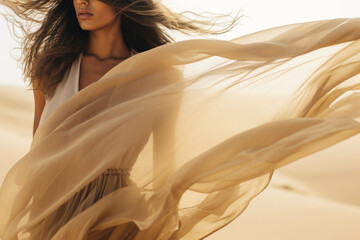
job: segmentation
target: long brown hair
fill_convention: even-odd
[[[30,79],[29,85],[42,91],[46,98],[52,97],[58,84],[62,79],[66,71],[81,52],[85,51],[88,41],[88,32],[81,29],[76,17],[73,1],[67,0],[0,0],[0,4],[7,6],[14,12],[16,16],[6,15],[7,20],[21,30],[23,37],[19,37],[21,44],[24,80]],[[125,43],[129,49],[137,52],[141,52],[175,41],[167,30],[173,30],[182,32],[186,34],[221,34],[233,29],[240,17],[239,11],[235,16],[225,15],[218,15],[211,17],[191,12],[174,13],[160,3],[153,0],[100,0],[111,6],[121,14],[121,28]],[[232,19],[220,29],[212,31],[212,27],[216,25],[213,20],[228,18]]]

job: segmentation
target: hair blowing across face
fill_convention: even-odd
[[[67,70],[79,54],[86,49],[88,40],[88,32],[81,29],[77,20],[73,2],[69,0],[0,0],[0,4],[10,8],[15,14],[5,14],[6,19],[20,29],[22,33],[21,37],[17,36],[21,41],[23,69],[25,80],[30,80],[30,85],[37,89],[41,90],[46,98],[51,98]],[[239,14],[231,18],[230,22],[220,30],[210,30],[215,25],[212,20],[224,19],[230,15],[220,15],[212,17],[206,17],[190,12],[176,13],[172,12],[159,2],[152,0],[100,0],[113,7],[121,16],[121,30],[125,43],[129,49],[138,52],[142,52],[173,41],[167,30],[173,30],[182,32],[186,34],[194,33],[211,34],[222,34],[233,28],[239,18]],[[191,17],[185,16],[185,14],[190,14],[194,17],[203,17],[202,21]]]

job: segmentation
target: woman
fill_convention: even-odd
[[[120,15],[116,14],[115,9],[103,2],[97,1],[73,1],[76,17],[82,30],[89,31],[89,39],[86,51],[86,53],[82,55],[80,69],[78,91],[100,78],[107,71],[122,61],[130,56],[130,51],[125,44],[122,35],[120,25]],[[45,96],[37,89],[34,90],[35,104],[34,134],[38,126],[41,114],[45,105]]]
[[[1,1],[26,20],[39,21],[36,14],[48,12],[39,30],[29,34],[24,42],[25,70],[34,88],[35,105],[34,136],[30,151],[8,173],[0,192],[0,236],[4,239],[200,239],[228,224],[244,210],[250,201],[267,186],[275,169],[355,135],[360,132],[360,123],[354,120],[360,114],[357,108],[344,112],[344,107],[356,106],[358,95],[340,98],[344,93],[360,88],[351,78],[358,73],[358,62],[342,48],[324,64],[316,62],[319,52],[312,52],[318,49],[357,40],[360,34],[356,27],[359,20],[333,20],[288,26],[228,41],[206,40],[193,40],[169,44],[170,40],[159,24],[171,29],[211,32],[192,24],[150,0],[119,1],[75,0],[71,1],[34,1],[22,3],[15,1]],[[300,102],[296,98],[292,104],[273,104],[274,111],[269,114],[257,110],[246,94],[250,84],[261,82],[255,89],[263,89],[277,80],[290,81],[294,76],[277,76],[278,71],[283,74],[290,69],[299,69],[310,60],[301,56],[309,56],[312,64],[322,66],[317,69],[304,68],[315,77],[307,79],[305,72],[296,83],[306,83],[302,89]],[[290,111],[274,116],[283,106],[291,106]]]
[[[34,89],[35,108],[34,127],[34,134],[38,127],[40,120],[44,121],[44,115],[47,116],[60,104],[77,92],[96,81],[113,67],[131,56],[131,52],[135,50],[140,52],[158,45],[164,44],[166,40],[159,39],[163,37],[160,33],[156,33],[156,29],[143,29],[149,31],[155,35],[151,38],[145,39],[153,43],[145,43],[140,40],[135,39],[132,35],[131,31],[137,31],[136,26],[124,23],[128,18],[121,20],[120,7],[111,2],[105,2],[93,0],[73,0],[73,10],[82,31],[76,31],[80,35],[87,31],[87,37],[82,37],[87,41],[84,50],[75,62],[76,72],[71,71],[67,75],[67,79],[62,79],[62,85],[58,84],[55,93],[51,93],[50,89],[44,89],[44,95],[40,89]],[[123,168],[108,168],[97,180],[93,181],[86,187],[61,206],[59,210],[54,212],[43,221],[42,226],[40,230],[32,231],[30,236],[34,239],[49,239],[54,236],[59,229],[75,216],[93,204],[99,199],[118,188],[127,186],[129,181],[128,177],[130,174],[129,169]],[[158,121],[153,130],[155,144],[162,145],[161,141],[169,136],[163,134],[172,134],[173,129],[171,128],[175,119],[171,116],[171,121]],[[113,228],[109,231],[102,231],[98,234],[89,234],[88,238],[105,239],[109,238]],[[144,1],[137,4],[149,9],[156,9],[155,5],[148,1]],[[128,237],[136,235],[138,228],[133,224],[129,225],[127,228],[130,233]],[[45,88],[47,78],[43,78],[43,83],[36,82],[34,77],[33,83]],[[171,159],[171,152],[167,151],[163,158]],[[124,32],[128,37],[124,40],[121,26],[126,29]],[[46,101],[45,94],[48,96],[52,94],[51,101]],[[160,83],[150,83],[155,86]],[[69,84],[74,89],[68,89]],[[155,156],[160,153],[154,151]],[[69,82],[75,80],[75,84]]]

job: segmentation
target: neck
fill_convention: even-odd
[[[87,49],[84,54],[87,55],[91,55],[96,56],[99,60],[114,59],[120,59],[129,57],[131,55],[129,50],[126,46],[123,38],[120,26],[120,21],[115,22],[117,23],[111,25],[107,27],[92,31],[89,32],[89,40],[88,44]]]

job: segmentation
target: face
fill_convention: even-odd
[[[120,15],[116,15],[115,10],[110,6],[105,3],[98,0],[73,0],[73,3],[78,21],[80,26],[83,30],[92,31],[111,26],[117,23],[120,19]]]

